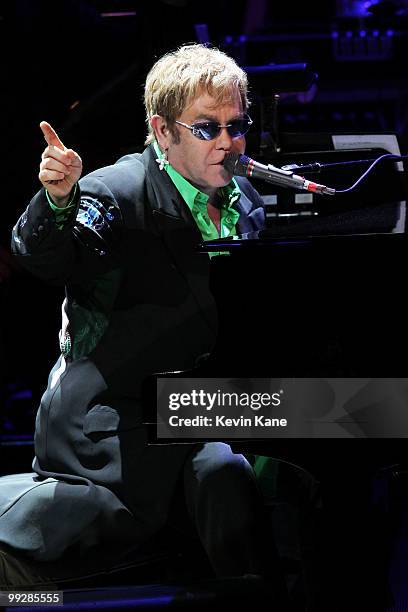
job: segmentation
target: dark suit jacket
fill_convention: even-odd
[[[63,308],[72,342],[72,357],[65,362],[60,357],[51,373],[36,419],[34,470],[42,477],[51,477],[66,482],[100,486],[112,493],[135,513],[140,512],[140,488],[149,488],[139,480],[148,468],[145,461],[146,432],[142,422],[140,399],[141,382],[153,372],[192,369],[200,355],[211,352],[217,333],[216,305],[209,289],[209,257],[196,249],[202,238],[189,210],[166,173],[159,170],[152,147],[148,147],[143,154],[128,155],[113,165],[96,171],[81,179],[77,214],[62,229],[58,229],[43,190],[35,196],[13,230],[13,250],[23,266],[43,279],[66,285],[66,298]],[[264,225],[265,216],[261,198],[245,179],[238,179],[243,194],[236,205],[240,213],[237,231],[242,233],[259,229]],[[167,456],[166,469],[176,472],[187,452],[184,446]],[[162,468],[163,482],[170,488],[175,478],[165,475]]]

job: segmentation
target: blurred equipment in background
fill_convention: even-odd
[[[319,76],[319,80],[306,92],[280,89],[271,74],[268,92],[263,85],[261,93],[254,84],[255,103],[262,95],[262,106],[272,108],[275,94],[280,93],[279,123],[282,131],[313,132],[393,132],[398,135],[402,150],[407,149],[408,105],[408,82],[405,69],[405,60],[408,48],[408,11],[406,2],[349,2],[327,3],[320,12],[320,5],[311,8],[308,16],[297,3],[289,8],[260,1],[252,3],[258,7],[246,34],[236,35],[226,33],[222,45],[243,66],[266,66],[307,63]]]

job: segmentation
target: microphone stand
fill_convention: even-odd
[[[299,172],[303,174],[310,173],[319,173],[325,169],[343,166],[356,165],[360,165],[373,163],[377,158],[370,158],[372,159],[351,160],[339,162],[323,163],[318,162],[314,162],[309,164],[300,165],[296,164],[292,164],[281,166],[281,170],[286,170],[294,172]],[[391,158],[390,159],[395,163],[399,162]]]

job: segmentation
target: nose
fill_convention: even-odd
[[[232,139],[229,133],[228,132],[226,127],[222,127],[218,136],[216,139],[216,149],[230,150],[232,145]]]

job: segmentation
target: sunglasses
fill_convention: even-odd
[[[174,122],[192,131],[192,134],[199,139],[209,141],[218,137],[222,128],[226,128],[229,134],[232,139],[243,137],[248,131],[253,122],[249,116],[245,115],[244,117],[235,119],[224,125],[218,123],[214,121],[201,122],[190,125],[177,120]]]

